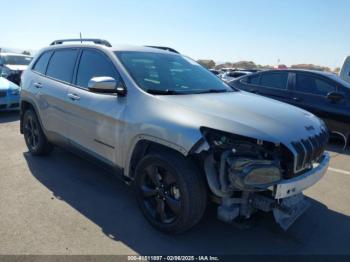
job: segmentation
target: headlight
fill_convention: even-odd
[[[269,185],[273,184],[282,179],[282,175],[280,145],[269,142],[234,134],[203,127],[201,129],[203,136],[211,147],[211,153],[218,164],[220,173],[225,172],[225,166],[227,167],[228,175],[231,187],[239,190],[254,190],[257,188],[264,188]]]

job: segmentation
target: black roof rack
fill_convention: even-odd
[[[89,39],[85,38],[87,39],[82,38],[84,39],[77,38],[79,39],[65,39],[57,40],[53,41],[50,45],[54,45],[63,44],[65,42],[93,42],[95,44],[104,45],[108,47],[112,47],[112,46],[108,41],[101,39],[92,39],[94,38]]]
[[[146,47],[155,48],[164,50],[179,54],[181,54],[176,50],[174,49],[169,47],[159,46],[150,46],[146,45]]]

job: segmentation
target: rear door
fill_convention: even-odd
[[[67,96],[69,96],[69,103],[68,107],[69,113],[69,140],[72,145],[81,149],[105,162],[112,165],[116,163],[117,152],[122,142],[120,138],[122,125],[121,119],[126,103],[126,98],[120,97],[114,94],[109,94],[95,93],[88,90],[88,83],[92,78],[101,76],[110,77],[121,81],[121,78],[117,70],[108,56],[100,50],[89,48],[83,48],[81,54],[76,74],[74,85],[69,87]]]
[[[67,105],[68,100],[67,95],[68,88],[72,81],[75,65],[78,53],[78,49],[57,49],[52,53],[44,53],[42,57],[43,60],[39,59],[33,70],[38,72],[37,80],[31,84],[38,90],[37,95],[43,124],[46,130],[64,137],[68,136],[67,135],[68,118]],[[46,60],[48,60],[48,64],[46,69]]]

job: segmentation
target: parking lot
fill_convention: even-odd
[[[343,151],[340,146],[333,144],[328,149],[332,157],[329,172],[323,180],[306,192],[312,203],[311,208],[285,233],[274,224],[271,216],[259,216],[249,228],[240,228],[220,222],[216,218],[215,208],[209,207],[203,220],[191,232],[178,236],[164,235],[153,229],[144,218],[138,208],[131,187],[125,186],[122,182],[99,167],[89,162],[61,149],[56,149],[51,156],[42,158],[29,155],[23,138],[19,133],[18,113],[0,113],[0,254],[181,254],[350,254],[350,160],[349,151]]]

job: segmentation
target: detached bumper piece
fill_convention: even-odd
[[[250,193],[247,198],[228,199],[224,199],[222,203],[218,208],[218,219],[222,221],[230,223],[240,216],[241,217],[249,218],[255,211],[272,212],[274,216],[276,223],[280,225],[282,229],[286,230],[307,210],[310,205],[310,203],[303,194],[296,195],[280,200],[273,199],[272,197],[268,197],[258,193]]]
[[[276,222],[280,225],[282,229],[286,230],[307,210],[310,205],[310,203],[302,193],[302,191],[310,187],[319,181],[326,173],[329,163],[330,157],[326,152],[320,160],[320,162],[314,165],[313,169],[295,178],[281,181],[265,190],[266,191],[256,192],[243,191],[241,196],[237,198],[226,197],[222,198],[221,204],[218,209],[218,218],[223,221],[227,222],[231,222],[238,217],[250,218],[253,213],[257,211],[272,212]]]
[[[281,203],[274,208],[273,209],[273,213],[275,220],[282,228],[282,229],[287,230],[296,220],[299,217],[307,210],[310,205],[310,202],[301,194],[293,196],[284,199],[280,202]]]

